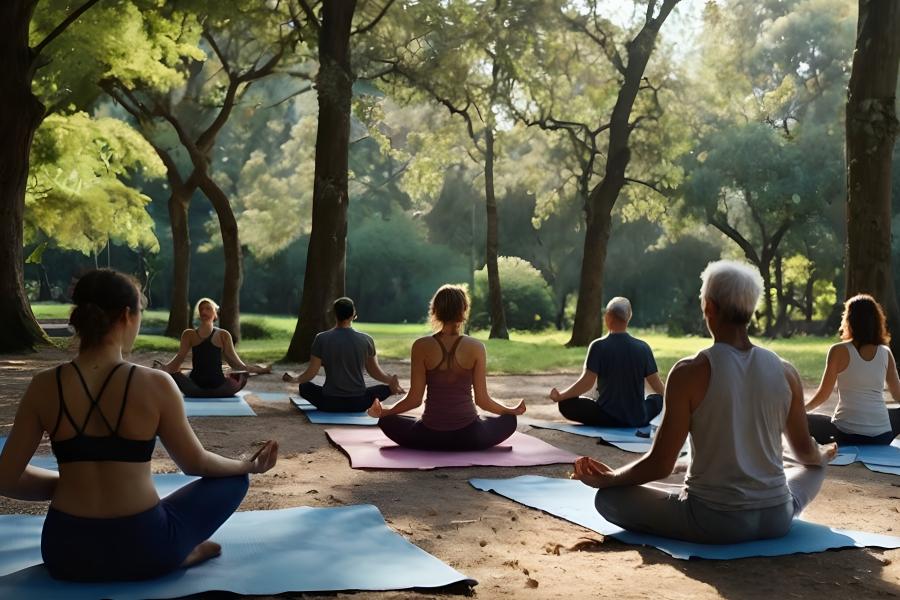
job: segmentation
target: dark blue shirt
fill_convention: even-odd
[[[645,378],[658,371],[652,351],[647,343],[623,332],[609,334],[592,342],[589,348],[584,367],[598,376],[599,406],[609,415],[625,423],[641,425],[645,422],[644,401],[645,397],[644,388]]]

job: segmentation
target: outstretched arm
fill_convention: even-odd
[[[46,501],[52,499],[59,476],[58,472],[35,467],[28,464],[39,444],[44,431],[38,416],[35,402],[38,395],[44,394],[48,385],[37,383],[33,380],[26,391],[17,411],[12,429],[0,456],[0,495],[20,500],[35,501]]]
[[[658,372],[655,372],[644,379],[650,386],[653,391],[657,394],[664,395],[665,389],[663,382],[662,382]]]
[[[805,405],[805,411],[810,412],[828,400],[836,385],[838,373],[846,369],[849,363],[849,355],[845,347],[841,345],[834,345],[829,350],[826,360],[826,366],[819,387],[813,396]]]
[[[289,373],[285,373],[283,377],[283,381],[301,384],[311,381],[318,373],[321,368],[322,364],[321,358],[311,354],[306,370],[297,377],[292,377]]]
[[[524,401],[520,399],[516,406],[510,407],[498,402],[491,397],[488,392],[486,382],[486,351],[483,345],[479,342],[473,376],[474,400],[476,405],[482,409],[488,412],[499,415],[520,415],[524,413],[526,409]]]
[[[178,373],[182,364],[190,351],[191,351],[191,338],[194,330],[185,330],[181,336],[179,351],[169,362],[158,365],[159,369],[171,374]]]
[[[548,396],[555,402],[559,402],[571,398],[578,397],[592,390],[596,384],[597,380],[597,374],[585,367],[579,379],[569,386],[561,391],[554,387]]]
[[[791,389],[792,397],[784,433],[793,452],[800,463],[809,466],[826,465],[837,454],[837,444],[831,444],[820,446],[810,435],[806,411],[804,407],[804,399],[801,379],[795,368],[790,363],[783,361],[784,373]]]
[[[228,364],[235,370],[246,371],[250,373],[255,373],[262,374],[271,373],[271,367],[267,366],[254,364],[248,365],[243,362],[236,352],[231,334],[226,330],[221,330],[219,335],[221,336],[223,353]]]
[[[368,374],[378,381],[390,386],[392,394],[400,394],[406,392],[400,385],[398,375],[389,375],[384,372],[378,363],[377,356],[373,354],[366,359],[365,367]]]

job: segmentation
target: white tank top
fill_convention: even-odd
[[[711,369],[709,385],[703,400],[691,416],[690,429],[691,462],[685,480],[685,493],[721,510],[747,510],[767,508],[780,505],[791,500],[782,463],[782,436],[791,402],[791,392],[781,359],[773,352],[756,346],[744,352],[725,343],[717,343],[700,353],[708,358]]]
[[[838,374],[837,379],[839,399],[832,421],[836,427],[845,433],[869,436],[875,436],[891,431],[890,417],[883,396],[883,391],[888,365],[888,350],[886,346],[880,345],[872,359],[868,361],[862,358],[852,342],[844,342],[849,356],[849,363],[846,369]]]

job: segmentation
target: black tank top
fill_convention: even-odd
[[[59,463],[92,461],[149,462],[155,447],[156,437],[149,440],[135,440],[121,437],[118,432],[126,405],[130,383],[136,366],[131,367],[127,378],[121,406],[115,428],[108,421],[99,406],[99,401],[113,375],[123,363],[116,364],[106,378],[96,398],[92,395],[78,366],[72,362],[91,405],[84,420],[84,424],[79,428],[65,405],[60,376],[62,365],[56,368],[56,377],[60,407],[55,427],[51,435],[51,448]],[[92,436],[84,433],[95,408],[111,433],[107,436]],[[63,440],[54,440],[64,413],[76,432],[74,437]]]
[[[225,377],[222,368],[222,349],[212,344],[212,338],[218,329],[214,327],[212,333],[198,344],[192,348],[192,370],[189,375],[192,381],[202,388],[216,388],[224,383]]]

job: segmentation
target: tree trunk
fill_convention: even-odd
[[[43,302],[48,302],[53,300],[51,287],[47,270],[43,263],[38,263],[37,265],[39,272],[39,292],[38,301]]]
[[[319,38],[319,71],[317,77],[317,91],[319,108],[313,196],[312,223],[300,309],[297,324],[286,357],[291,361],[304,362],[309,359],[312,342],[315,335],[333,325],[331,302],[344,294],[344,267],[346,248],[348,193],[348,158],[353,75],[350,65],[350,29],[357,0],[347,0],[340,2],[323,2],[322,7],[322,20]]]
[[[766,323],[764,333],[765,337],[771,337],[774,330],[774,308],[772,296],[772,292],[773,288],[771,270],[771,259],[757,265],[763,280],[764,310],[765,319]]]
[[[809,278],[805,285],[804,298],[804,316],[807,324],[811,324],[813,319],[814,307],[814,285],[815,279],[814,277],[815,269],[810,274]]]
[[[183,331],[192,326],[192,319],[189,295],[190,257],[191,243],[188,222],[190,200],[194,189],[183,186],[172,186],[172,193],[168,202],[168,207],[173,246],[172,292],[169,316],[165,335],[172,337],[180,337]],[[170,177],[170,184],[174,178]]]
[[[611,214],[620,192],[625,183],[625,172],[630,160],[629,139],[634,126],[630,121],[631,113],[661,26],[679,0],[664,0],[656,17],[648,18],[641,30],[627,45],[627,66],[622,66],[623,81],[610,120],[608,150],[603,179],[592,191],[585,208],[587,225],[579,287],[579,293],[572,335],[566,346],[585,346],[602,333],[602,285],[608,241],[610,234]]]
[[[29,43],[29,24],[35,3],[18,0],[7,0],[0,4],[0,82],[0,148],[0,324],[0,352],[13,352],[33,350],[38,345],[49,344],[49,340],[36,321],[25,293],[23,244],[24,240],[24,202],[31,146],[34,134],[44,115],[44,107],[32,93],[31,88],[35,67]]]
[[[862,292],[871,294],[885,307],[892,336],[891,349],[896,356],[900,350],[900,314],[891,270],[891,160],[898,124],[895,109],[895,99],[900,63],[900,3],[893,0],[860,0],[856,43],[846,104],[847,224],[846,298]]]
[[[488,279],[490,316],[491,322],[489,339],[509,339],[503,304],[501,284],[498,265],[498,224],[497,205],[495,196],[493,171],[494,163],[494,133],[491,127],[487,127],[485,131],[485,168],[486,228],[486,263]]]
[[[217,215],[223,243],[225,267],[219,314],[220,327],[229,331],[236,345],[240,340],[240,291],[242,283],[242,250],[240,244],[236,219],[228,198],[224,192],[207,173],[198,173],[199,188],[210,201]]]

